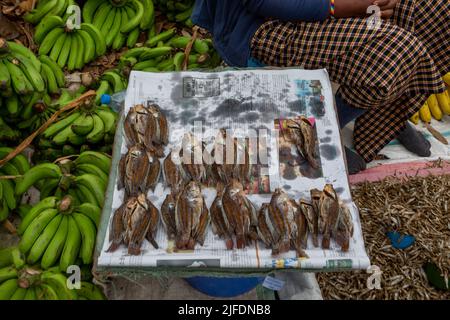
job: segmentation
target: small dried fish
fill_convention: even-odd
[[[110,231],[110,240],[112,243],[107,251],[112,252],[116,250],[123,243],[128,246],[128,254],[133,255],[139,255],[141,252],[141,245],[144,238],[147,238],[150,243],[157,249],[158,245],[154,239],[159,217],[158,209],[146,198],[145,194],[139,194],[138,196],[129,198],[118,208],[114,214]]]
[[[211,209],[214,213],[214,218],[213,220],[216,231],[224,234],[225,241],[228,249],[232,249],[234,246],[233,240],[229,238],[232,234],[236,236],[236,247],[239,249],[244,248],[251,240],[255,240],[258,238],[256,229],[258,221],[257,218],[257,211],[254,205],[245,195],[242,184],[237,179],[232,179],[223,192],[218,192],[218,193]]]
[[[224,239],[226,244],[227,249],[229,250],[233,249],[234,244],[232,239],[233,231],[228,220],[225,212],[224,211],[222,200],[224,191],[224,186],[220,183],[217,188],[217,193],[216,197],[211,206],[210,210],[211,222],[213,233]]]
[[[214,147],[212,154],[215,160],[212,166],[213,171],[219,180],[226,184],[230,182],[233,177],[235,169],[236,158],[235,145],[235,140],[231,137],[227,136],[226,130],[223,128],[221,128],[215,140]],[[232,162],[229,158],[227,162],[227,157],[232,158]]]
[[[317,169],[319,166],[317,159],[316,145],[317,141],[316,135],[313,127],[307,117],[301,116],[300,119],[290,119],[286,120],[286,128],[284,128],[287,134],[289,140],[293,142],[296,146],[298,151],[308,162],[312,168]]]
[[[139,193],[146,193],[149,189],[154,188],[157,183],[158,182],[161,170],[161,166],[159,160],[150,153],[146,151],[145,147],[141,144],[138,144],[131,147],[127,153],[121,159],[119,165],[119,182],[118,186],[119,190],[125,188],[127,196],[137,195]]]
[[[318,239],[319,229],[319,216],[318,211],[315,210],[313,204],[305,200],[301,199],[300,200],[300,205],[305,216],[307,220],[309,232],[312,236],[313,244],[316,247],[320,246],[319,245]]]
[[[339,206],[338,197],[332,185],[330,184],[326,184],[320,199],[319,206],[319,231],[323,234],[322,243],[322,249],[330,249],[330,241],[332,234],[336,230],[338,222],[339,216]]]
[[[350,239],[353,235],[354,229],[351,213],[346,205],[340,202],[339,207],[339,214],[337,227],[333,233],[333,237],[337,243],[341,246],[341,250],[345,252],[349,251],[349,243]]]
[[[177,197],[172,194],[168,194],[165,199],[161,207],[161,214],[162,220],[167,232],[169,240],[174,240],[176,236],[177,231],[176,230],[175,209],[176,205],[176,198]]]
[[[258,233],[261,239],[267,246],[272,248],[272,254],[275,255],[289,251],[291,247],[294,247],[299,257],[308,257],[303,249],[307,246],[308,226],[305,215],[303,213],[300,206],[293,200],[289,198],[287,194],[282,189],[277,189],[272,196],[270,204],[263,204],[260,210],[258,218]]]
[[[168,127],[166,119],[157,105],[153,104],[147,107],[141,104],[132,107],[125,118],[124,129],[128,148],[138,143],[142,144],[149,150],[155,153],[159,157],[164,156],[163,147],[168,144]]]
[[[181,158],[179,160],[180,164],[175,164],[172,158],[172,152],[170,152],[168,156],[164,159],[163,166],[164,180],[167,186],[173,190],[178,190],[183,181],[188,181],[188,176],[181,164]]]
[[[203,161],[203,152],[204,148],[203,143],[196,138],[191,132],[185,134],[182,140],[182,148],[180,151],[180,156],[184,172],[188,175],[190,180],[193,180],[198,182],[202,182],[206,181],[206,168]]]
[[[208,210],[205,201],[201,192],[201,188],[199,183],[195,181],[190,181],[184,188],[177,198],[175,208],[176,241],[176,247],[181,250],[185,249],[190,250],[194,250],[196,242],[203,245],[206,234],[206,229],[210,219]]]

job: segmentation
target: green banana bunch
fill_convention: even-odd
[[[155,6],[161,11],[165,13],[169,21],[172,21],[180,23],[184,23],[186,26],[191,27],[193,26],[190,16],[191,16],[195,0],[181,0],[177,1],[171,0],[154,0]]]
[[[153,27],[155,16],[154,8],[152,0],[88,0],[83,7],[82,11],[82,15],[85,22],[91,23],[100,30],[101,34],[105,38],[106,46],[118,51],[126,44],[129,48],[134,47],[138,39],[141,30],[147,30]]]
[[[21,136],[21,132],[15,129],[14,129],[5,122],[1,116],[0,117],[0,145],[3,143],[14,143],[19,141]]]
[[[92,105],[83,107],[63,117],[58,121],[49,126],[42,134],[43,141],[50,141],[50,145],[45,145],[42,147],[51,147],[72,146],[78,147],[84,144],[95,145],[107,143],[115,134],[117,115],[114,111],[107,107],[96,107],[93,103]],[[121,91],[125,87],[121,84]]]
[[[78,300],[106,300],[106,298],[104,294],[101,289],[97,286],[89,282],[82,281],[81,283],[81,287],[77,292],[78,296]]]
[[[90,62],[106,52],[106,47],[105,40],[100,31],[94,25],[86,23],[82,23],[79,29],[68,30],[65,26],[65,20],[58,16],[49,15],[45,17],[37,27],[34,36],[35,42],[39,44],[39,54],[42,56],[48,55],[50,59],[43,59],[47,62],[43,66],[47,78],[52,76],[48,72],[57,70],[56,65],[50,61],[55,62],[61,68],[67,67],[69,71],[82,69],[86,63]],[[60,73],[58,72],[54,74],[57,83],[61,82]]]
[[[47,1],[39,1],[36,8],[32,10],[24,16],[24,20],[28,22],[33,24],[37,24],[47,17],[51,16],[55,16],[62,17],[66,14],[66,11],[69,5],[73,4],[73,1],[67,0],[49,0]]]
[[[78,292],[82,293],[82,298],[89,294],[87,298],[98,298],[102,295],[99,289],[92,288],[89,284],[83,286],[83,281],[80,290],[73,289],[69,289],[67,285],[67,277],[56,268],[44,271],[34,266],[32,267],[26,265],[22,267],[10,266],[0,269],[0,300],[78,300]]]
[[[96,239],[97,227],[101,213],[100,207],[87,203],[80,205],[76,204],[72,196],[65,196],[60,200],[56,197],[49,197],[44,199],[31,209],[29,213],[22,221],[18,229],[18,233],[22,236],[18,248],[26,257],[27,264],[34,265],[40,262],[41,269],[46,270],[58,263],[61,270],[66,270],[70,265],[74,265],[78,257],[81,257],[82,263],[87,264],[92,263],[93,252]]]
[[[1,38],[0,39],[0,45],[5,52],[0,57],[0,96],[9,98],[15,94],[22,96],[35,92],[42,92],[46,89],[44,80],[41,74],[41,63],[28,48],[14,42],[8,42]]]
[[[8,218],[10,212],[16,208],[21,195],[15,195],[15,189],[17,185],[21,180],[20,177],[30,170],[30,166],[28,161],[24,155],[19,154],[2,166],[0,168],[0,222]],[[0,159],[4,158],[14,150],[7,147],[0,147]],[[6,179],[5,176],[17,177],[14,179]]]

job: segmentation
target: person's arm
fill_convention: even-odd
[[[261,17],[293,21],[297,20],[306,21],[322,21],[329,17],[330,13],[330,0],[243,0],[244,3],[249,11]]]

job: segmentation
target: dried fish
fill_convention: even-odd
[[[161,207],[161,214],[162,220],[167,232],[169,240],[174,240],[176,236],[177,233],[175,216],[176,198],[177,197],[172,194],[168,194],[165,199]]]
[[[137,195],[139,193],[146,193],[149,189],[154,188],[157,183],[158,182],[161,170],[161,166],[159,160],[150,153],[146,151],[145,147],[141,144],[136,144],[130,148],[128,152],[121,159],[119,165],[119,182],[118,186],[119,190],[125,187],[126,194],[129,196]]]
[[[124,128],[127,144],[130,147],[138,143],[142,144],[149,150],[155,153],[158,157],[162,157],[164,153],[163,147],[168,144],[168,124],[158,105],[153,104],[147,107],[141,104],[138,104],[131,108],[125,119]]]
[[[204,166],[203,155],[204,146],[202,142],[197,139],[192,133],[188,132],[184,136],[182,140],[182,148],[180,151],[180,156],[182,164],[184,171],[188,176],[189,180],[193,180],[199,182],[205,182],[207,177],[206,174],[206,167]]]
[[[250,241],[258,238],[256,229],[258,221],[257,216],[257,209],[249,199],[245,195],[242,184],[237,179],[232,179],[223,192],[219,191],[213,204],[211,210],[214,216],[213,221],[214,227],[218,234],[222,233],[228,249],[234,248],[234,243],[230,236],[236,235],[236,247],[239,249],[244,248]]]
[[[322,193],[319,203],[319,232],[323,234],[322,243],[322,249],[330,249],[330,241],[332,233],[336,231],[338,223],[340,210],[339,211],[339,206],[338,197],[332,185],[330,184],[326,184]]]
[[[305,201],[307,200],[300,199],[300,205],[307,220],[309,232],[312,236],[313,244],[316,247],[320,246],[319,245],[318,239],[319,231],[319,217],[318,210],[316,211],[312,203]]]
[[[164,180],[167,186],[171,188],[173,192],[174,191],[179,189],[183,181],[189,181],[188,175],[181,164],[181,157],[179,160],[179,164],[175,164],[172,158],[172,152],[170,152],[168,156],[164,159],[163,166]]]
[[[300,119],[290,119],[286,120],[285,131],[287,133],[288,139],[293,142],[296,146],[298,151],[308,162],[312,168],[316,169],[320,166],[317,160],[317,153],[316,148],[317,140],[316,136],[315,131],[309,120],[305,116],[300,116]]]
[[[112,243],[108,250],[110,252],[116,251],[122,242],[128,247],[128,254],[133,255],[139,255],[141,252],[141,244],[145,237],[157,250],[158,245],[154,239],[159,218],[159,214],[157,208],[146,198],[145,194],[140,194],[137,196],[129,198],[115,211],[110,230],[110,240]]]
[[[195,243],[203,245],[206,234],[206,229],[210,220],[209,213],[205,201],[201,192],[201,188],[199,183],[195,181],[190,181],[184,188],[177,198],[175,208],[176,243],[176,247],[181,250],[185,249],[192,250],[195,248]]]

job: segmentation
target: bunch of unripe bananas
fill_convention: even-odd
[[[169,21],[175,21],[179,23],[183,23],[190,28],[193,25],[191,19],[190,19],[195,1],[196,0],[180,0],[176,1],[172,0],[154,0],[155,6],[164,13],[166,14]]]
[[[92,262],[98,224],[100,219],[101,211],[100,207],[89,203],[75,204],[73,198],[68,195],[61,199],[57,197],[49,197],[45,198],[35,205],[33,207],[21,222],[17,230],[21,238],[18,248],[25,255],[27,264],[34,265],[40,262],[41,268],[47,269],[58,264],[61,270],[67,270],[68,267],[75,264],[78,257],[80,257],[83,264],[91,264]]]
[[[110,157],[104,153],[93,151],[86,151],[78,155],[75,155],[76,159],[70,160],[66,158],[60,159],[54,163],[41,163],[36,165],[24,173],[20,179],[16,182],[15,191],[15,195],[21,195],[27,191],[32,185],[40,190],[40,198],[43,199],[47,197],[54,196],[60,199],[66,195],[72,196],[72,202],[76,205],[87,203],[103,208],[105,194],[111,162]]]
[[[62,68],[66,66],[69,71],[83,68],[85,64],[104,54],[106,51],[105,39],[97,27],[89,23],[83,23],[77,28],[69,29],[66,25],[65,20],[58,16],[47,16],[40,22],[35,31],[34,37],[35,41],[39,46],[39,55],[47,55]]]
[[[104,300],[105,296],[99,288],[91,283],[86,281],[81,280],[79,289],[70,289],[67,285],[67,278],[61,271],[60,267],[52,267],[46,270],[41,269],[40,267],[35,265],[31,266],[26,264],[23,255],[17,247],[9,247],[0,250],[0,300]]]
[[[82,12],[83,20],[87,23],[92,23],[95,27],[99,29],[106,42],[106,47],[112,47],[115,51],[121,48],[126,44],[129,48],[134,47],[138,39],[141,30],[146,30],[152,28],[154,21],[154,9],[152,0],[88,0],[83,7]]]
[[[29,162],[23,154],[19,154],[2,166],[0,168],[0,222],[8,218],[10,212],[16,208],[21,198],[21,194],[15,194],[16,180],[14,177],[18,177],[26,173],[30,168]],[[0,159],[4,158],[14,150],[7,147],[0,147]]]
[[[40,138],[39,143],[40,148],[59,148],[68,145],[76,147],[80,147],[83,145],[95,146],[111,145],[114,139],[118,115],[110,108],[106,106],[97,106],[94,104],[82,105],[78,110],[63,115],[57,122],[52,124],[45,130]]]
[[[447,90],[442,93],[438,94],[431,95],[427,100],[420,110],[414,115],[410,119],[414,124],[418,124],[420,120],[427,123],[431,122],[432,118],[439,121],[443,119],[444,115],[450,115],[450,73],[448,73],[443,79],[447,86]]]
[[[24,16],[24,20],[28,22],[33,24],[37,24],[45,18],[49,16],[57,16],[67,18],[68,15],[67,12],[68,7],[72,5],[76,5],[75,0],[39,0],[36,7],[29,12]]]

